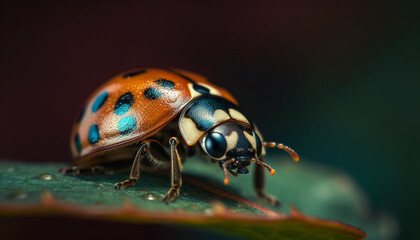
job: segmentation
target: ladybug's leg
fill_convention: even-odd
[[[120,182],[116,183],[114,188],[117,189],[123,189],[130,186],[135,186],[136,182],[140,175],[140,165],[143,152],[144,153],[148,151],[153,140],[146,140],[144,141],[143,141],[135,157],[130,173],[130,177],[129,179],[122,182]]]
[[[180,142],[178,138],[174,137],[171,137],[169,141],[170,142],[171,152],[171,187],[169,191],[167,192],[163,198],[163,201],[167,203],[172,202],[174,201],[179,194],[179,190],[182,185],[182,181],[181,174],[182,167],[181,158],[179,154],[178,149],[177,147]]]
[[[280,201],[276,198],[275,197],[265,193],[264,191],[265,187],[265,169],[259,164],[255,164],[254,183],[254,187],[258,196],[262,201],[266,201],[272,205],[277,207],[281,205]],[[263,161],[263,157],[262,157],[258,160]]]
[[[137,153],[132,166],[129,179],[115,184],[115,189],[123,189],[130,186],[134,186],[139,177],[140,173],[140,166],[144,164],[144,165],[149,164],[153,167],[156,167],[160,165],[171,165],[171,188],[163,198],[166,203],[174,201],[179,194],[179,190],[182,184],[181,173],[182,166],[181,161],[180,153],[177,147],[180,142],[176,137],[172,137],[170,140],[171,155],[169,155],[163,147],[158,141],[154,140],[146,140],[141,144],[140,148]],[[184,157],[185,153],[184,151],[181,151],[181,156]]]

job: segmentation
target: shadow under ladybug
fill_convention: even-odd
[[[264,192],[265,181],[264,167],[274,176],[275,171],[264,162],[265,147],[275,147],[287,151],[295,161],[299,160],[298,155],[289,147],[271,142],[264,142],[261,134],[254,123],[242,114],[234,97],[226,90],[208,82],[205,78],[197,74],[177,69],[149,69],[135,70],[117,75],[97,89],[88,99],[87,103],[73,129],[71,141],[71,148],[74,159],[74,166],[60,170],[63,174],[102,173],[112,168],[111,165],[134,158],[131,168],[129,179],[115,184],[115,189],[123,189],[136,184],[142,168],[170,168],[171,187],[162,199],[167,203],[172,202],[178,197],[182,183],[181,170],[185,159],[195,154],[199,154],[219,164],[224,173],[224,185],[229,184],[229,174],[235,176],[249,173],[247,167],[256,162],[254,179],[254,187],[259,198],[276,206],[281,205],[278,200]]]

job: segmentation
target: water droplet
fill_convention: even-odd
[[[9,167],[8,169],[7,167],[7,172],[15,172],[16,169],[13,167]]]
[[[214,214],[214,210],[212,208],[208,208],[203,211],[205,213],[203,214],[209,215],[213,215]]]
[[[56,180],[56,177],[55,176],[50,174],[44,173],[45,174],[41,174],[38,178],[42,180],[50,181],[52,180]]]
[[[146,194],[142,195],[142,198],[146,200],[151,200],[149,201],[157,200],[159,197],[156,195],[152,193],[148,193],[150,194]]]
[[[98,188],[103,188],[105,185],[102,183],[97,183],[94,185]]]
[[[28,198],[29,196],[28,194],[22,191],[16,191],[12,193],[8,196],[8,198],[13,199],[20,200]]]

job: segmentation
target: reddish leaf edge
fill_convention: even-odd
[[[238,202],[253,208],[257,209],[266,214],[270,216],[281,216],[285,215],[274,211],[258,204],[249,200],[245,198],[223,190],[213,186],[204,183],[198,179],[192,176],[183,176],[184,180],[194,186],[205,190],[219,196],[234,200]]]
[[[193,226],[204,226],[213,223],[227,222],[244,223],[256,223],[260,225],[278,223],[290,221],[295,221],[303,223],[332,231],[345,233],[353,236],[359,239],[364,239],[367,235],[363,230],[337,221],[327,220],[307,216],[298,211],[294,206],[291,206],[291,214],[287,215],[275,212],[244,198],[222,190],[203,184],[205,189],[209,191],[232,199],[252,207],[259,209],[268,214],[266,215],[257,215],[242,213],[234,213],[228,210],[219,202],[213,202],[213,211],[203,214],[187,212],[183,210],[177,210],[173,212],[151,211],[134,206],[129,200],[125,200],[122,207],[84,206],[75,205],[58,200],[49,192],[43,192],[41,195],[41,200],[40,204],[25,205],[19,204],[4,204],[0,205],[0,214],[9,215],[43,215],[50,216],[59,215],[91,219],[100,219],[112,221],[139,223],[170,224],[187,224]],[[195,182],[190,181],[191,184],[195,184]]]

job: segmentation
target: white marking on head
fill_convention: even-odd
[[[222,122],[230,119],[231,118],[228,113],[227,113],[224,111],[220,109],[217,109],[214,113],[214,117],[217,122]]]
[[[236,148],[239,138],[239,136],[237,132],[236,131],[232,131],[230,135],[226,136],[225,137],[227,144],[227,148],[226,152],[227,152],[235,148]]]
[[[234,109],[230,108],[229,111],[229,113],[233,119],[243,122],[250,124],[249,122],[243,114],[238,111]]]
[[[254,149],[257,149],[256,144],[256,140],[254,136],[255,135],[252,135],[248,133],[245,131],[243,131],[244,136],[245,136],[251,145]]]
[[[261,133],[255,124],[254,125],[254,131],[256,135],[260,138],[261,142],[262,145],[263,140],[264,142],[263,137]],[[266,151],[264,146],[262,146],[262,148],[261,155],[264,156],[266,155]]]
[[[199,130],[196,126],[192,119],[184,117],[181,120],[181,131],[188,145],[193,145],[204,133],[204,131]]]

